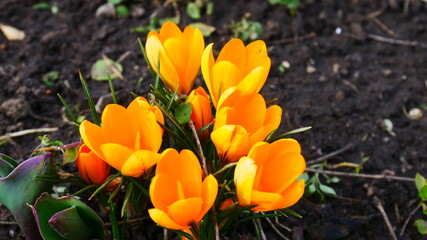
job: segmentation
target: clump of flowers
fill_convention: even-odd
[[[260,92],[267,78],[271,64],[265,43],[259,40],[245,46],[240,39],[231,39],[223,48],[215,60],[213,53],[213,42],[205,48],[203,36],[197,28],[187,27],[182,31],[173,22],[166,22],[159,32],[153,31],[148,34],[145,48],[140,44],[153,75],[164,83],[152,85],[150,93],[144,97],[138,96],[126,107],[115,103],[107,105],[102,112],[101,120],[98,124],[85,120],[78,126],[82,142],[76,145],[60,148],[61,151],[78,148],[75,164],[80,174],[65,179],[79,181],[85,187],[74,195],[85,200],[84,192],[90,192],[90,199],[97,199],[101,206],[109,211],[113,237],[122,240],[118,221],[125,221],[129,216],[148,215],[157,224],[187,239],[217,239],[231,229],[237,218],[243,214],[280,210],[294,205],[304,194],[304,180],[298,180],[305,169],[305,162],[298,141],[289,138],[275,137],[276,141],[270,139],[281,123],[282,111],[281,106],[268,104]],[[67,226],[78,226],[76,224],[52,225],[53,229],[43,223],[38,223],[46,233],[61,227],[60,235],[67,232]],[[193,88],[200,67],[207,90],[202,87]],[[71,207],[56,215],[55,219],[65,216],[63,221],[73,221],[66,218],[76,211]],[[44,205],[33,208],[38,219],[44,219],[37,210]],[[280,216],[274,213],[264,217]],[[50,148],[42,151],[56,150]],[[55,204],[56,200],[48,199]],[[253,220],[259,217],[249,217]]]

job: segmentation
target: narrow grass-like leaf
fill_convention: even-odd
[[[120,240],[120,234],[117,221],[116,208],[114,201],[110,201],[110,210],[111,226],[113,235],[113,239],[118,240]]]
[[[71,118],[75,125],[79,126],[79,125],[78,121],[76,117],[69,106],[62,97],[59,93],[57,95],[60,101],[63,105],[65,108],[67,112]]]
[[[123,218],[125,214],[126,210],[127,207],[130,201],[130,198],[133,191],[133,184],[131,181],[130,183],[127,189],[126,188],[126,192],[123,202],[121,212],[121,217]]]
[[[133,178],[132,177],[124,176],[125,179],[133,183],[142,193],[147,200],[150,200],[149,192],[140,184]]]
[[[311,129],[312,127],[310,126],[308,127],[304,127],[295,129],[282,134],[273,138],[268,139],[267,141],[270,142],[270,143],[285,137],[289,135],[290,135],[303,132]]]
[[[117,104],[118,103],[117,100],[115,93],[114,87],[112,81],[111,75],[108,73],[107,72],[108,83],[111,93],[112,99],[114,104]]]
[[[116,178],[120,176],[121,174],[120,172],[110,176],[101,186],[96,189],[94,193],[90,196],[89,200],[93,198],[95,196],[101,191],[112,181]]]
[[[83,89],[84,92],[87,98],[88,104],[90,108],[93,119],[95,124],[99,126],[100,126],[100,121],[95,108],[95,104],[94,102],[88,86],[88,85],[81,72],[79,70],[79,75]]]
[[[177,230],[170,229],[168,230],[176,234],[180,237],[184,237],[188,239],[193,240],[193,237],[189,234],[179,230]]]

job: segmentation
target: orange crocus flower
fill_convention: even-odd
[[[89,184],[102,185],[108,177],[110,172],[110,166],[89,149],[84,143],[78,148],[78,155],[75,163],[80,174],[84,181]]]
[[[192,105],[192,111],[191,118],[194,123],[196,130],[200,129],[212,122],[212,114],[210,102],[209,97],[205,90],[201,87],[197,87],[199,88],[193,90],[187,98],[187,102],[190,102]],[[199,133],[201,140],[205,140],[208,136],[208,130]]]
[[[148,34],[145,49],[150,64],[156,73],[160,67],[160,77],[167,87],[172,91],[178,88],[177,94],[188,94],[192,88],[200,67],[200,62],[204,47],[204,39],[200,30],[191,26],[187,26],[182,33],[177,25],[169,21],[161,27],[160,32],[152,31]]]
[[[117,104],[108,104],[103,111],[101,120],[102,126],[96,125],[86,120],[81,123],[80,128],[80,133],[83,140],[88,147],[99,157],[105,161],[111,166],[121,171],[123,175],[138,177],[157,163],[159,156],[158,152],[161,147],[163,130],[157,122],[164,123],[163,115],[159,109],[150,105],[145,98],[139,97],[132,101],[127,108]]]
[[[218,103],[218,108],[215,119],[214,129],[211,134],[211,138],[216,147],[219,156],[229,162],[235,162],[248,153],[250,149],[256,142],[263,141],[271,131],[279,127],[281,120],[282,109],[276,105],[271,106],[267,108],[266,103],[261,94],[253,93],[245,95],[235,87],[225,90]]]
[[[245,47],[243,42],[239,39],[232,39],[223,47],[216,61],[215,60],[213,54],[213,43],[209,44],[203,52],[202,61],[202,73],[215,107],[217,107],[217,102],[224,91],[231,87],[236,87],[246,93],[258,93],[266,81],[271,65],[271,61],[267,54],[267,49],[264,41],[258,40],[251,43]]]
[[[301,149],[299,143],[293,139],[282,139],[270,144],[265,142],[257,142],[251,149],[247,157],[243,157],[239,160],[235,169],[234,180],[238,201],[241,206],[258,205],[251,210],[262,211],[269,211],[289,207],[296,203],[302,196],[304,192],[304,180],[295,181],[304,172],[306,165],[305,161],[301,153]]]
[[[178,153],[176,149],[169,148],[162,153],[156,168],[156,174],[151,183],[149,189],[150,195],[154,208],[148,210],[150,217],[158,224],[166,228],[178,230],[182,230],[190,228],[189,224],[193,222],[198,223],[212,206],[216,198],[218,189],[218,185],[217,181],[213,175],[209,175],[202,182],[202,170],[199,161],[193,152],[185,149]]]

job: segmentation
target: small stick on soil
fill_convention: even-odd
[[[354,147],[355,145],[351,143],[349,144],[348,144],[344,147],[338,150],[320,157],[313,160],[307,161],[307,165],[313,165],[311,164],[321,163],[325,161],[330,158],[340,154]]]
[[[384,12],[385,8],[382,8],[378,10],[367,15],[362,18],[363,19],[368,19],[375,18],[379,16]]]
[[[336,171],[322,170],[310,168],[306,168],[306,171],[309,172],[320,173],[324,174],[337,176],[354,177],[361,178],[378,179],[395,180],[399,181],[403,181],[414,182],[414,178],[410,178],[397,176],[394,176],[382,174],[373,175],[369,174],[364,174],[358,173],[360,174],[343,172]]]
[[[269,41],[268,44],[281,44],[295,42],[307,39],[314,38],[316,35],[315,31],[310,33],[302,36],[298,36],[291,38],[282,39],[273,41]]]
[[[58,131],[58,128],[56,127],[52,128],[47,128],[29,129],[23,130],[11,133],[8,133],[2,136],[0,136],[0,141],[10,139],[8,138],[18,137],[26,135],[35,133],[52,132]]]
[[[370,19],[376,24],[385,32],[392,37],[395,37],[396,34],[389,28],[378,19],[379,18],[374,17]]]
[[[414,46],[427,47],[427,44],[421,43],[416,41],[402,40],[390,38],[385,37],[373,34],[367,34],[368,38],[370,38],[377,41],[394,44],[399,45],[410,46]]]
[[[263,230],[261,222],[259,218],[258,218],[254,220],[256,221],[255,222],[257,226],[260,233],[261,240],[267,240],[266,236]]]
[[[405,221],[404,225],[403,225],[401,230],[400,231],[399,236],[402,237],[407,226],[407,225],[412,217],[418,210],[421,206],[421,204],[417,204],[419,205],[411,211],[411,212]]]
[[[121,73],[116,67],[115,65],[110,62],[112,61],[108,59],[105,54],[102,53],[101,56],[105,63],[107,64],[108,68],[109,69],[122,80],[124,79],[123,75]]]
[[[4,221],[0,221],[0,225],[17,225],[17,222]]]
[[[398,239],[396,235],[388,217],[384,209],[380,200],[377,196],[374,196],[373,198],[374,204],[380,212],[383,217],[384,220],[386,224],[391,236],[393,240],[398,240]]]

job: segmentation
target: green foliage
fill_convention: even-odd
[[[263,30],[261,22],[253,21],[246,20],[245,16],[242,20],[236,23],[233,23],[229,26],[233,33],[233,37],[238,38],[245,42],[249,41],[253,41],[261,38],[263,34]]]
[[[175,111],[175,117],[177,121],[181,124],[186,123],[190,120],[191,112],[192,114],[192,107],[191,103],[187,102],[185,103],[180,103]]]
[[[208,1],[204,0],[195,0],[194,2],[190,2],[187,4],[186,11],[189,17],[193,19],[199,19],[202,17],[204,8],[206,9],[205,13],[210,16],[213,12],[214,5],[213,2]]]
[[[197,28],[201,31],[204,37],[208,37],[217,29],[213,26],[211,26],[204,23],[198,22],[197,23],[193,23],[189,25],[196,28]]]
[[[421,201],[420,204],[422,211],[424,215],[427,215],[427,183],[426,179],[420,174],[418,172],[415,176],[415,184],[418,192],[418,196],[419,196]],[[424,235],[427,234],[427,222],[422,219],[418,219],[414,222],[414,226],[416,226],[419,233]]]
[[[324,201],[325,195],[330,195],[335,196],[337,195],[334,189],[328,185],[325,184],[321,182],[320,175],[321,175],[326,179],[326,183],[330,184],[331,183],[337,183],[339,182],[339,178],[335,177],[331,177],[325,174],[315,173],[311,176],[306,172],[301,175],[300,179],[304,179],[306,188],[304,193],[307,197],[308,196],[315,194],[319,195],[320,201]],[[317,165],[312,165],[311,168],[323,169],[323,164],[315,164]]]
[[[46,239],[104,239],[103,223],[99,216],[91,209],[81,201],[69,195],[69,196],[58,198],[54,198],[44,192],[37,201],[34,206],[31,206],[34,216],[38,224],[42,236]]]
[[[59,13],[59,9],[58,6],[54,5],[49,5],[49,3],[45,2],[42,2],[38,3],[34,5],[33,6],[34,9],[45,10],[49,10],[49,8],[52,14],[56,14]]]
[[[54,85],[54,81],[56,81],[59,77],[59,72],[57,71],[53,71],[51,72],[50,72],[44,75],[42,79],[43,83],[47,86],[52,87]]]
[[[300,1],[298,0],[268,0],[271,5],[274,5],[279,4],[284,5],[290,12],[292,16],[300,5]]]
[[[146,34],[150,32],[151,31],[158,31],[159,27],[159,19],[157,18],[152,18],[151,20],[150,18],[149,24],[147,26],[143,26],[137,27],[131,29],[131,32],[143,34]]]
[[[49,181],[41,181],[35,180],[35,176],[56,176],[57,173],[55,161],[52,157],[51,152],[28,159],[20,164],[8,175],[0,179],[0,203],[6,206],[14,216],[16,221],[25,235],[27,239],[39,239],[40,237],[36,224],[31,216],[32,216],[31,210],[27,206],[27,204],[33,204],[41,193],[48,191],[52,188],[53,183]]]
[[[108,81],[109,77],[110,76],[112,80],[113,79],[119,78],[119,75],[117,74],[117,70],[120,74],[123,70],[123,68],[121,64],[110,59],[106,58],[107,59],[101,59],[96,61],[92,66],[91,71],[91,75],[92,79],[99,81]]]

